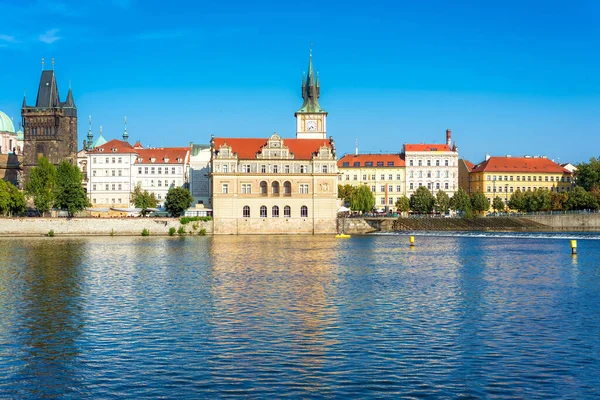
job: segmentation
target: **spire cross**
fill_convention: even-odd
[[[42,68],[42,72],[44,69],[44,59],[42,56],[41,62]]]
[[[53,57],[51,60],[53,61],[51,61],[52,63],[52,70],[54,70],[54,66],[55,62]]]
[[[312,49],[313,43],[311,40],[310,45],[310,57],[312,57]]]

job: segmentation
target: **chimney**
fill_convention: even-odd
[[[486,153],[485,157],[485,161],[488,161],[490,159],[490,155]]]
[[[446,143],[449,147],[451,144],[451,131],[452,130],[448,129],[446,131]]]

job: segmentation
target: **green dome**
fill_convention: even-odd
[[[0,111],[0,132],[6,132],[15,133],[15,131],[13,123],[11,119],[4,113]]]
[[[102,135],[101,133],[100,135],[93,144],[92,147],[95,148],[103,145],[107,143],[107,142]]]

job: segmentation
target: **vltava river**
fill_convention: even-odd
[[[278,397],[327,398],[591,398],[600,396],[600,239],[593,235],[580,235],[578,257],[571,257],[567,236],[534,235],[416,236],[416,248],[410,249],[405,235],[357,237],[344,240],[313,236],[142,238],[0,238],[0,398],[216,398],[242,396],[260,399]]]

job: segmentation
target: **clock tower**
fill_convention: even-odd
[[[319,77],[314,74],[312,62],[312,49],[311,49],[309,61],[308,72],[302,79],[302,96],[304,101],[302,107],[295,114],[297,127],[296,130],[296,139],[326,139],[326,118],[328,113],[321,108],[318,102],[320,95],[320,88]]]

